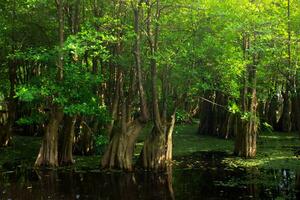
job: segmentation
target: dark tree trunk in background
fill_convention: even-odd
[[[278,126],[278,131],[286,132],[290,132],[291,130],[291,102],[289,92],[286,88],[286,91],[282,93],[283,99],[283,107],[282,114],[278,122],[277,128]]]
[[[234,132],[232,128],[232,114],[228,111],[227,106],[228,102],[228,98],[226,95],[219,91],[214,92],[214,93],[207,91],[202,99],[200,111],[200,121],[198,131],[199,134],[217,136],[223,138],[228,138],[233,136]]]
[[[17,72],[16,63],[13,61],[9,61],[9,72],[10,88],[10,92],[8,100],[7,108],[8,116],[6,121],[0,131],[0,146],[6,147],[4,146],[9,146],[11,143],[13,132],[14,122],[15,124],[16,113],[17,101],[15,98],[15,94],[16,96],[15,90],[17,82]]]
[[[81,126],[81,134],[79,140],[80,151],[82,155],[91,155],[93,151],[94,144],[93,143],[93,132],[89,125],[87,121],[82,121]]]
[[[204,96],[205,99],[202,98],[200,109],[200,122],[199,126],[198,131],[199,134],[208,135],[212,134],[213,130],[212,128],[213,110],[213,105],[211,102],[204,100],[206,99],[209,100],[211,100],[212,95],[207,92]]]
[[[292,86],[290,81],[294,79],[293,78],[291,72],[288,72],[288,78],[286,81],[285,87],[285,91],[283,93],[282,91],[283,103],[283,109],[282,114],[278,123],[279,131],[286,132],[290,132],[291,130],[291,105],[290,92],[292,88],[291,86]],[[287,49],[288,57],[288,70],[292,70],[291,61],[291,38],[290,19],[290,0],[288,0],[288,31],[287,29],[288,35]]]
[[[266,112],[267,122],[274,128],[272,129],[276,130],[278,129],[277,125],[278,127],[277,115],[278,109],[279,111],[279,106],[278,97],[275,95],[271,97],[268,107],[267,114]]]
[[[297,96],[296,91],[291,98],[291,131],[298,131],[299,129],[298,123],[299,115],[299,108],[297,100]]]
[[[294,117],[293,122],[294,122],[296,126],[296,129],[299,133],[300,131],[300,92],[297,88],[295,91],[295,93],[292,99],[293,104],[292,102]],[[298,85],[298,80],[296,80],[296,85]]]
[[[13,127],[15,122],[16,114],[17,101],[15,97],[16,94],[15,91],[17,83],[17,66],[16,62],[10,59],[9,58],[8,65],[8,72],[10,85],[9,96],[7,100],[7,109],[8,115],[7,120],[3,127],[0,127],[1,128],[0,133],[0,146],[5,147],[5,146],[9,146],[11,143],[13,132]],[[14,29],[16,25],[16,14],[17,4],[16,0],[12,2],[13,6],[12,15],[11,21],[12,19],[12,26],[13,28],[11,32],[11,38],[12,42],[11,47],[11,53],[15,53],[16,47],[16,33]]]

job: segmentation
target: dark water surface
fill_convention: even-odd
[[[20,168],[10,171],[0,173],[0,199],[20,199],[28,200],[51,199],[88,199],[121,200],[133,200],[140,199],[144,200],[177,199],[300,199],[300,176],[295,171],[283,170],[277,170],[239,169],[227,169],[218,163],[218,158],[212,154],[206,155],[201,154],[192,157],[195,162],[192,167],[187,158],[181,160],[181,164],[175,166],[166,173],[158,173],[140,172],[132,173],[110,172],[103,172],[95,170],[85,171],[77,171],[73,170],[61,171],[45,170],[41,171],[27,170]]]

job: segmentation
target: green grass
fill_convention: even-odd
[[[227,156],[223,159],[222,163],[232,168],[241,167],[271,168],[276,169],[287,169],[300,170],[300,160],[295,154],[295,149],[300,150],[300,140],[296,133],[264,133],[259,136],[258,143],[258,153],[256,159],[247,159],[247,160],[237,157],[231,156],[234,144],[234,140],[226,140],[214,137],[201,135],[197,134],[198,124],[194,124],[192,125],[177,125],[174,132],[173,142],[174,146],[173,151],[174,158],[178,158],[191,155],[194,153],[201,152],[220,151],[225,152]],[[27,163],[29,167],[32,167],[40,146],[41,138],[33,137],[15,136],[13,140],[13,146],[5,148],[0,148],[0,169],[8,163],[19,165],[23,163]],[[79,170],[92,169],[99,169],[101,156],[75,156],[75,163],[74,168]],[[151,126],[147,126],[143,131],[138,139],[136,146],[135,155],[137,158],[142,148],[144,140],[151,131]]]

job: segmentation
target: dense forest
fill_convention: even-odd
[[[264,148],[258,148],[260,142],[265,142],[264,133],[271,135],[266,138],[287,136],[293,138],[292,158],[297,162],[300,150],[300,69],[298,65],[300,58],[300,2],[294,0],[108,0],[0,0],[0,151],[11,153],[14,157],[19,156],[10,150],[18,148],[18,140],[37,140],[38,149],[31,152],[30,166],[35,169],[73,166],[77,164],[76,157],[83,159],[95,155],[100,155],[95,162],[98,169],[104,170],[165,172],[170,170],[176,159],[173,158],[176,148],[188,152],[189,146],[183,148],[184,138],[174,146],[173,142],[179,127],[195,127],[195,135],[187,135],[186,138],[204,138],[204,142],[195,143],[196,148],[203,146],[206,141],[217,139],[217,141],[230,142],[230,146],[221,147],[218,151],[227,150],[229,158],[239,162],[259,162],[255,159],[260,153],[265,155]],[[273,150],[285,145],[285,141],[281,141]],[[218,142],[214,142],[207,146],[214,147]],[[276,159],[273,154],[268,154],[272,160]],[[28,141],[27,150],[32,145]],[[0,161],[4,157],[0,152]],[[4,164],[0,169],[6,169]]]

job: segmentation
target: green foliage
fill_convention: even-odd
[[[27,116],[19,118],[16,122],[17,124],[23,126],[21,125],[25,125],[42,124],[44,121],[45,123],[45,115],[41,113],[35,112],[34,112],[29,116]]]
[[[261,128],[263,132],[265,132],[272,133],[274,129],[273,128],[271,125],[266,122],[264,122],[263,121],[262,126]]]
[[[107,135],[99,134],[94,136],[94,145],[95,143],[94,148],[96,156],[97,155],[103,155],[107,146],[109,142],[109,137],[108,139]]]
[[[234,114],[236,114],[240,112],[240,109],[238,105],[234,102],[230,103],[229,107],[229,111]]]
[[[40,91],[39,89],[33,86],[20,86],[19,88],[18,86],[16,93],[16,97],[20,98],[18,99],[25,102],[31,102],[35,100],[39,97]]]
[[[176,119],[176,123],[185,123],[189,121],[190,120],[190,116],[189,113],[184,110],[177,110],[176,113],[176,117],[175,115]]]

